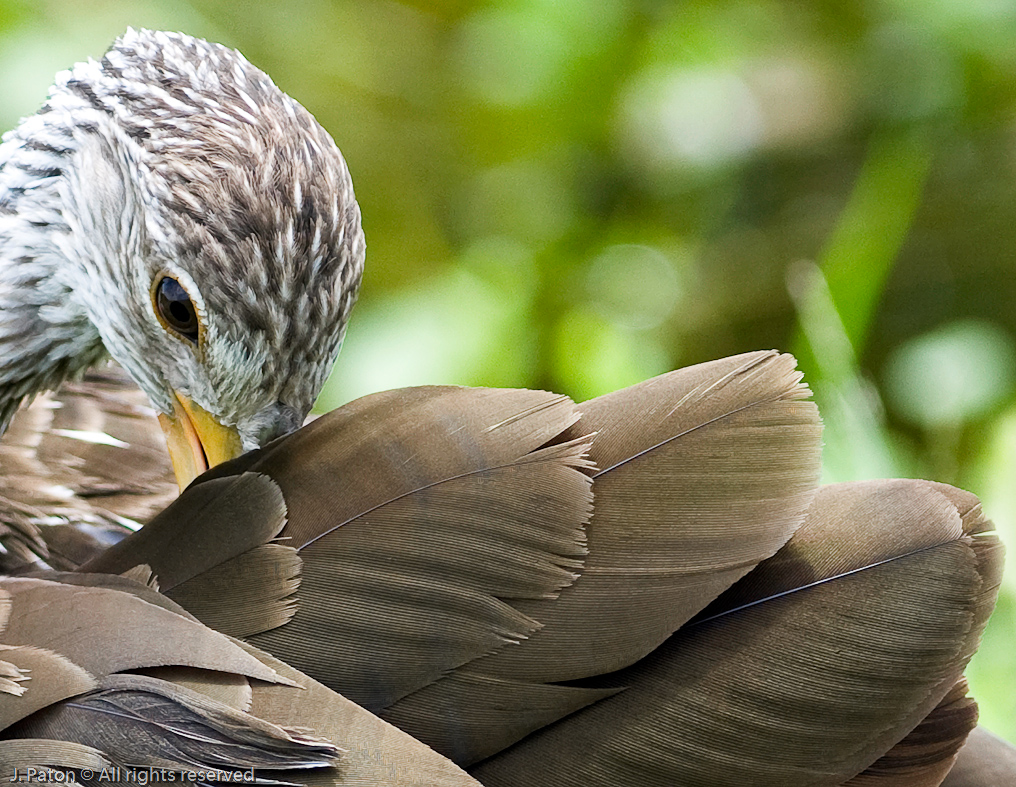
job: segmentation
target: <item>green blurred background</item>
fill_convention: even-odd
[[[776,347],[796,352],[826,419],[826,480],[922,475],[976,491],[1010,544],[1016,543],[1016,4],[1005,0],[853,0],[849,2],[668,2],[649,0],[517,0],[513,2],[350,0],[243,3],[170,0],[0,0],[0,125],[7,129],[39,106],[55,71],[102,52],[127,25],[180,30],[237,47],[315,114],[337,139],[354,174],[368,240],[368,272],[342,358],[320,405],[326,409],[368,391],[429,382],[552,388],[583,399],[680,366],[752,349]],[[970,675],[986,726],[1016,742],[1016,561],[1011,561],[1005,590]]]

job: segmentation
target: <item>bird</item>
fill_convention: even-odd
[[[145,394],[164,432],[181,496],[141,528],[86,560],[75,575],[97,596],[117,592],[116,610],[138,597],[236,643],[291,682],[342,694],[431,747],[365,733],[371,750],[439,764],[448,777],[490,785],[939,783],[977,718],[961,674],[995,602],[1002,547],[973,495],[928,481],[887,481],[818,487],[822,425],[790,355],[757,351],[681,370],[585,403],[546,392],[434,386],[374,394],[301,426],[337,355],[362,274],[366,247],[348,170],[333,141],[312,117],[237,52],[179,34],[128,30],[104,57],[61,73],[43,109],[6,135],[0,149],[0,426],[6,427],[22,403],[112,356]],[[285,714],[263,718],[280,729],[309,725],[316,738],[336,735],[313,709],[301,725],[296,691]],[[95,749],[106,740],[77,740],[82,724],[64,723],[30,735]],[[5,581],[16,583],[75,581],[46,571]],[[96,642],[117,628],[113,611],[94,626]],[[7,677],[24,688],[24,672],[12,661]]]
[[[0,157],[0,427],[5,429],[22,401],[83,373],[108,356],[116,358],[157,410],[181,487],[212,465],[300,427],[335,361],[362,276],[365,242],[348,167],[331,137],[306,110],[234,50],[180,34],[128,30],[99,61],[90,60],[58,75],[44,107],[4,135]]]

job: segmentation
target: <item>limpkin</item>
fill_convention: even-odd
[[[3,579],[7,623],[0,708],[12,708],[0,747],[8,763],[93,767],[92,762],[229,764],[220,735],[246,729],[243,753],[262,768],[325,766],[342,731],[329,710],[343,701],[300,669],[453,759],[485,785],[939,784],[977,718],[961,675],[990,612],[999,581],[1000,547],[974,496],[930,481],[883,481],[818,488],[820,422],[789,356],[762,351],[691,367],[580,405],[546,392],[432,387],[374,394],[299,429],[337,354],[362,271],[364,243],[348,171],[334,143],[307,112],[236,52],[182,35],[129,30],[104,57],[61,74],[43,109],[6,136],[0,151],[0,417],[6,425],[22,402],[113,356],[143,391],[163,426],[182,495],[150,523],[71,572]],[[418,783],[471,783],[455,766],[358,709],[360,764],[386,757]],[[314,688],[303,716],[299,690],[258,683],[267,669]],[[125,623],[134,607],[165,618],[142,638]],[[340,769],[297,773],[318,783],[363,783]],[[203,658],[185,658],[177,640],[186,627]],[[201,724],[203,745],[182,745],[189,724]],[[170,714],[156,729],[140,709]]]

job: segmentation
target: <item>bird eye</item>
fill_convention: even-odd
[[[166,326],[184,338],[196,344],[199,337],[199,323],[196,310],[188,294],[178,281],[169,277],[163,277],[156,286],[154,296],[156,311]]]

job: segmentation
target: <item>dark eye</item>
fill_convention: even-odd
[[[155,303],[158,313],[167,326],[183,337],[196,344],[199,336],[198,330],[199,324],[196,310],[189,296],[182,286],[174,278],[164,277],[157,284],[155,292]]]

